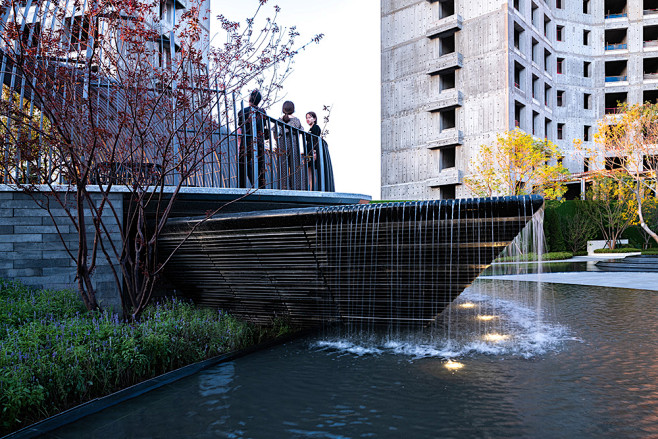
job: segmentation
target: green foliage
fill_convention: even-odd
[[[550,252],[566,251],[566,247],[563,236],[558,208],[560,207],[561,203],[553,201],[545,201],[544,224],[544,233],[546,241],[546,250]]]
[[[23,284],[0,279],[0,340],[5,337],[8,331],[33,321],[39,321],[45,319],[63,319],[75,316],[80,313],[87,312],[77,293],[72,291],[48,291],[31,289]]]
[[[31,291],[19,284],[0,281],[0,401],[1,413],[0,434],[9,432],[94,398],[100,397],[174,369],[230,351],[246,347],[267,338],[289,332],[291,328],[280,321],[273,329],[259,328],[236,319],[221,311],[196,308],[192,305],[178,301],[167,301],[148,308],[138,324],[125,324],[109,313],[87,313],[73,292]]]
[[[642,255],[658,255],[658,249],[654,248],[652,249],[644,250],[642,251]]]
[[[575,256],[586,256],[588,255],[588,251],[579,251],[572,254]]]
[[[586,251],[586,244],[588,240],[596,239],[598,236],[598,231],[594,224],[586,217],[583,202],[579,200],[566,200],[560,201],[546,200],[545,205],[544,230],[546,241],[547,250],[551,252],[560,251],[568,251],[574,253],[581,253]]]
[[[517,256],[505,257],[501,257],[495,260],[495,262],[516,262],[537,261],[539,256],[535,253],[528,253],[523,255]],[[549,261],[569,259],[573,258],[573,254],[569,252],[551,252],[547,253],[542,253],[542,261]]]
[[[520,130],[516,129],[498,135],[495,143],[490,145],[482,145],[470,164],[469,175],[463,180],[472,192],[479,196],[510,195],[541,194],[547,199],[553,199],[561,197],[566,191],[563,180],[569,173],[558,159],[562,154],[558,147],[548,140],[541,141],[536,139],[531,135]],[[554,165],[550,164],[554,158],[558,162]]]
[[[613,253],[629,253],[642,252],[642,250],[640,249],[635,248],[631,247],[616,247],[618,248],[611,249],[607,248],[599,249],[594,250],[594,253],[600,254]]]

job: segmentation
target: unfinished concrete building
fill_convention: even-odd
[[[573,139],[582,139],[585,145],[591,144],[598,119],[615,112],[618,102],[638,103],[658,100],[658,0],[497,0],[477,1],[455,0],[382,0],[382,198],[387,199],[428,199],[464,197],[473,195],[463,183],[469,164],[481,145],[495,141],[497,134],[517,127],[542,139],[546,138],[556,143],[564,154],[563,163],[573,173],[589,171],[592,161],[573,150]],[[580,182],[569,186],[569,196],[576,196],[581,189]]]

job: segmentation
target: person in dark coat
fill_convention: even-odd
[[[293,116],[295,109],[294,103],[290,101],[284,101],[282,108],[283,116],[279,120],[285,123],[278,132],[278,142],[280,166],[284,174],[281,182],[284,189],[300,190],[302,187],[302,174],[307,172],[302,166],[301,168],[299,146],[299,132],[303,130],[302,124],[298,118]]]
[[[254,172],[254,152],[253,143],[255,137],[256,143],[258,182],[258,187],[263,189],[266,185],[265,150],[265,138],[270,136],[266,126],[266,114],[264,110],[258,106],[262,99],[261,93],[256,89],[251,92],[249,99],[249,106],[238,113],[238,121],[240,125],[240,134],[238,142],[239,146],[238,175],[239,187],[244,188],[251,187],[255,187]],[[247,177],[250,181],[248,186]]]
[[[306,122],[310,127],[308,132],[314,136],[307,136],[306,148],[306,152],[308,171],[308,176],[309,186],[311,190],[317,190],[320,165],[319,155],[318,154],[320,137],[322,133],[320,128],[317,123],[317,116],[315,112],[311,111],[306,114]]]

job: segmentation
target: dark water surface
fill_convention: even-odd
[[[658,292],[583,286],[543,284],[541,303],[526,298],[538,296],[537,284],[502,281],[477,281],[446,314],[451,324],[443,323],[435,331],[411,338],[395,331],[359,337],[347,334],[327,333],[260,352],[206,371],[79,421],[52,434],[51,438],[363,438],[463,438],[467,437],[596,438],[658,437]],[[446,367],[448,359],[463,364],[461,369],[451,370]],[[492,332],[509,338],[498,341],[485,341]],[[492,321],[483,324],[478,315],[496,315]],[[461,310],[467,302],[473,309]]]

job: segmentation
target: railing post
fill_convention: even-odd
[[[317,152],[319,163],[319,190],[323,192],[327,191],[326,190],[325,183],[325,172],[324,149],[324,142],[321,136],[318,136],[318,154]]]

